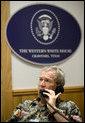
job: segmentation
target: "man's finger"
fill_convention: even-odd
[[[57,98],[61,93],[61,92],[57,94],[56,97]]]

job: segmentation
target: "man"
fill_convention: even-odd
[[[32,101],[31,100],[27,100],[19,104],[14,111],[11,117],[7,122],[14,122],[12,121],[21,122],[82,122],[81,115],[79,109],[74,102],[70,101],[64,101],[60,100],[59,95],[63,92],[62,89],[65,84],[65,75],[63,71],[55,66],[49,66],[51,67],[46,67],[42,70],[39,81],[38,86],[38,98]]]

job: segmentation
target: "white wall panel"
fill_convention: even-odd
[[[66,75],[66,85],[64,86],[79,86],[84,85],[84,2],[82,1],[10,1],[10,16],[11,16],[20,9],[26,6],[37,3],[47,3],[53,5],[55,5],[62,8],[71,14],[72,14],[79,24],[81,29],[82,35],[81,42],[78,48],[74,54],[68,59],[63,62],[64,63],[56,64],[57,65],[64,70]],[[12,88],[15,89],[30,89],[37,88],[38,80],[40,73],[40,72],[43,67],[43,66],[34,65],[30,63],[27,63],[23,61],[16,56],[12,53]]]

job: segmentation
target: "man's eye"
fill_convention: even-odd
[[[49,82],[51,82],[47,79],[44,81]]]
[[[41,78],[38,80],[42,81],[44,79]]]

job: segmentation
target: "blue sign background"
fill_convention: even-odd
[[[10,46],[13,52],[26,61],[39,64],[50,64],[60,62],[72,55],[79,45],[81,36],[81,33],[79,25],[73,16],[66,11],[58,7],[50,5],[42,4],[38,4],[36,5],[32,5],[22,9],[15,13],[10,19],[7,25],[6,31],[6,35],[8,43]],[[43,22],[50,21],[49,27],[44,28],[42,27],[40,30],[41,23],[39,26],[38,19],[41,19],[40,22],[42,21]],[[48,21],[47,19],[47,14],[49,17]],[[48,35],[48,32],[45,32],[46,30],[50,32],[49,33]],[[42,14],[44,19],[41,18]],[[44,27],[45,27],[46,23],[45,23]],[[49,28],[51,28],[50,31],[49,30]],[[46,29],[45,30],[45,31],[42,30]],[[49,37],[53,36],[52,37],[52,38]]]

